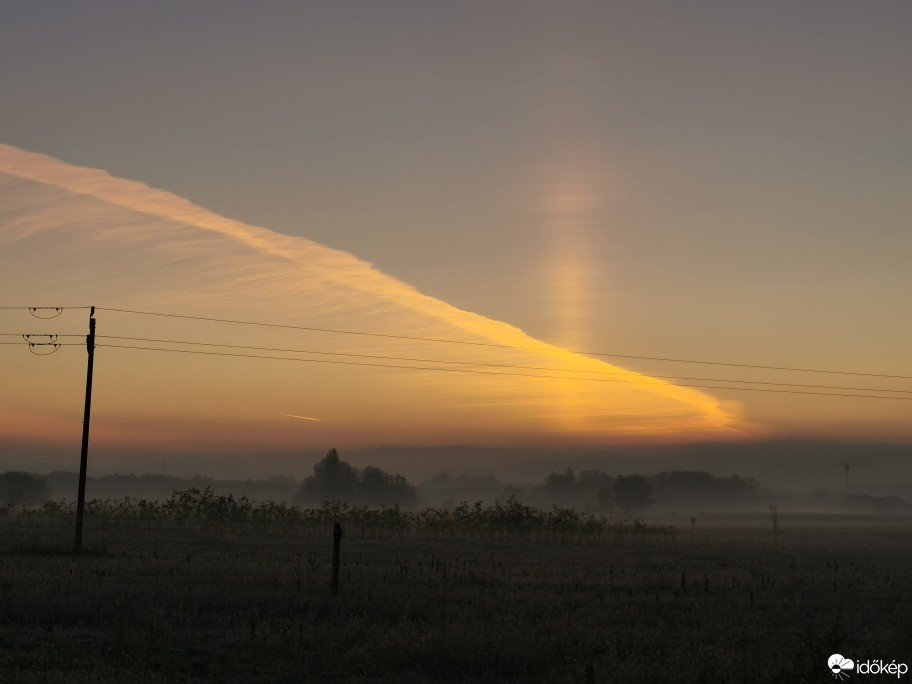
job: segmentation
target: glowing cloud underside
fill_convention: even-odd
[[[255,442],[273,447],[304,439],[326,444],[487,442],[510,444],[542,442],[592,443],[632,437],[703,438],[737,434],[740,424],[736,409],[699,390],[677,386],[538,341],[511,325],[455,308],[381,272],[351,254],[221,217],[172,194],[8,146],[0,146],[0,284],[6,303],[81,305],[166,312],[519,347],[537,347],[536,351],[207,323],[99,311],[99,335],[186,340],[325,352],[318,354],[237,351],[305,359],[449,368],[448,372],[309,362],[287,362],[98,348],[97,438],[102,440]],[[2,435],[22,430],[22,420],[71,425],[85,354],[67,346],[48,360],[24,359],[20,347],[1,347],[0,363],[17,390],[2,399],[8,412],[18,411],[17,427],[0,423]],[[41,375],[52,367],[69,390],[38,401]],[[84,331],[85,313],[69,313],[37,330]],[[508,373],[567,375],[549,371],[510,369],[506,365],[573,370],[572,377],[528,378]],[[3,329],[37,328],[39,322],[5,313]],[[426,362],[328,356],[328,352],[433,360]],[[159,347],[176,345],[99,339],[101,343]],[[320,422],[282,420],[286,416],[321,416]]]

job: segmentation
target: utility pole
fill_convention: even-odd
[[[88,355],[85,399],[78,492],[74,555],[80,555],[82,545],[87,463],[92,391],[93,368],[95,344],[95,308],[93,305],[90,310],[89,333],[86,339],[86,343]]]

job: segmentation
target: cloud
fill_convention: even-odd
[[[620,439],[701,439],[739,435],[744,428],[737,406],[724,403],[702,391],[653,378],[534,339],[516,327],[460,309],[425,294],[348,253],[302,238],[284,235],[222,217],[173,194],[9,146],[0,146],[0,285],[9,303],[83,304],[447,340],[460,344],[227,325],[99,312],[99,335],[173,339],[323,352],[274,354],[302,359],[299,363],[99,348],[99,401],[119,416],[140,415],[151,425],[167,425],[175,413],[188,420],[181,433],[193,436],[192,417],[205,426],[215,414],[230,413],[243,440],[262,440],[284,446],[301,436],[268,426],[250,412],[303,401],[317,408],[338,439],[364,443],[476,441],[516,444],[546,441],[596,443]],[[68,382],[80,388],[83,358],[66,347],[57,362]],[[16,366],[13,377],[27,404],[39,390],[31,370]],[[330,356],[331,352],[430,360],[434,363]],[[68,311],[65,324],[80,331],[85,326]],[[446,369],[440,371],[384,368],[381,364]],[[58,412],[70,405],[63,398],[46,400]],[[4,367],[12,366],[10,347],[2,352]],[[507,366],[557,369],[550,372]],[[201,428],[199,439],[212,437]]]

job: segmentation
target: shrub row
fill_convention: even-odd
[[[601,539],[620,535],[671,536],[674,528],[649,525],[628,515],[606,517],[555,506],[548,511],[520,504],[515,498],[489,505],[463,502],[454,508],[430,508],[414,511],[402,511],[398,505],[374,508],[327,501],[317,509],[272,502],[253,503],[246,496],[218,495],[208,487],[175,491],[167,501],[159,502],[127,497],[120,499],[91,500],[86,502],[86,519],[96,526],[114,527],[139,523],[150,527],[171,526],[201,529],[255,529],[259,531],[324,531],[335,522],[342,524],[348,534],[366,536],[410,534],[425,537],[499,538],[503,537]],[[65,524],[75,517],[76,505],[72,500],[47,501],[38,509],[7,507],[0,510],[4,515]]]

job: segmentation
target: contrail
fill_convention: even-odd
[[[175,195],[93,169],[81,168],[41,155],[0,144],[0,253],[10,244],[25,258],[0,259],[0,292],[18,292],[27,286],[31,300],[62,292],[84,298],[102,288],[123,293],[104,330],[112,335],[180,339],[179,333],[219,321],[189,321],[190,317],[242,321],[281,321],[284,329],[247,326],[225,333],[224,343],[291,348],[301,345],[331,344],[333,352],[428,358],[430,340],[459,340],[459,362],[486,365],[557,366],[584,374],[610,372],[625,380],[623,384],[596,383],[561,377],[529,383],[528,378],[420,370],[396,378],[389,368],[311,368],[307,396],[319,396],[325,419],[270,411],[270,415],[314,422],[350,423],[373,440],[399,441],[401,435],[422,433],[421,439],[491,439],[536,441],[543,436],[597,443],[616,438],[741,437],[749,426],[737,405],[700,390],[624,368],[538,340],[517,327],[458,308],[427,295],[353,255],[301,237],[285,235],[220,216]],[[231,408],[249,414],[257,407],[297,402],[289,396],[277,399],[288,381],[277,375],[246,386],[247,406]],[[174,311],[174,318],[124,319],[125,311]],[[90,247],[99,281],[88,287],[82,257]],[[358,330],[372,332],[370,336],[323,337]],[[143,269],[122,268],[142,254]],[[200,373],[215,373],[208,364],[200,364]],[[384,396],[381,403],[367,399],[373,393]],[[17,369],[23,387],[29,380]],[[203,410],[172,407],[185,413]]]

